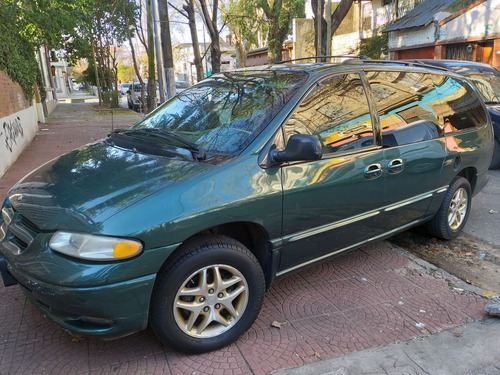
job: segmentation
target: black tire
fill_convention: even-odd
[[[489,169],[499,169],[500,167],[500,142],[499,140],[495,138],[494,143],[494,151],[492,159],[490,164]]]
[[[432,220],[427,223],[427,230],[434,236],[442,239],[449,240],[457,237],[462,230],[466,223],[471,209],[471,187],[469,181],[463,177],[457,176],[451,183],[446,193],[440,208]]]
[[[260,265],[254,255],[240,243],[226,236],[208,236],[188,244],[159,273],[153,292],[150,310],[150,324],[157,337],[166,345],[184,353],[201,353],[215,350],[228,345],[240,337],[253,323],[259,314],[263,301],[265,290],[264,276]],[[215,275],[220,275],[220,280],[227,282],[232,285],[218,286]]]
[[[133,105],[131,101],[127,100],[128,106],[129,109],[133,109]]]

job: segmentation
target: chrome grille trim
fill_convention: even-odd
[[[0,239],[4,248],[15,254],[19,254],[29,246],[39,232],[33,224],[23,217],[11,207],[4,207],[2,210],[2,217],[4,222],[1,227],[0,232]]]

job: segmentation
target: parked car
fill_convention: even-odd
[[[128,108],[137,111],[145,111],[142,107],[141,94],[142,96],[141,89],[141,83],[131,83],[127,91],[127,98]],[[157,88],[156,93],[156,99],[157,105],[160,104],[159,94],[159,90]],[[147,100],[147,82],[145,82],[145,104]]]
[[[179,351],[201,353],[231,344],[251,326],[260,311],[265,292],[274,280],[335,255],[425,223],[432,234],[445,240],[458,236],[470,213],[472,196],[485,187],[493,144],[491,121],[475,88],[466,79],[451,72],[402,63],[352,60],[339,64],[281,64],[216,74],[178,94],[128,130],[115,130],[105,139],[70,152],[30,173],[11,189],[3,204],[0,235],[0,268],[7,284],[18,282],[29,300],[52,322],[79,335],[115,338],[145,329],[149,323],[161,342]]]
[[[500,168],[500,71],[490,65],[474,62],[454,60],[415,60],[423,63],[449,69],[458,74],[465,76],[470,79],[480,93],[482,98],[485,103],[491,117],[494,131],[495,145],[494,152],[490,166],[490,169],[496,169]]]
[[[121,86],[121,93],[122,95],[126,95],[130,88],[131,83],[122,83]]]

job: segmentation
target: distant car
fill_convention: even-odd
[[[129,83],[122,83],[121,86],[121,93],[122,95],[126,95],[128,90],[129,90],[131,84]]]
[[[490,165],[490,169],[496,169],[500,168],[500,71],[490,65],[481,63],[456,60],[441,60],[437,59],[433,60],[427,59],[422,60],[412,60],[414,61],[448,69],[458,74],[465,76],[470,79],[479,92],[489,112],[491,118],[494,131],[495,145],[494,153]]]
[[[177,94],[183,91],[191,86],[191,85],[189,82],[185,81],[176,81],[175,84],[176,90],[176,94]]]
[[[130,84],[129,88],[127,91],[127,98],[128,108],[136,111],[145,110],[141,108],[142,104],[141,97],[141,84],[139,82]],[[158,86],[157,85],[156,96],[156,100],[158,106],[160,103]],[[147,89],[148,85],[145,81],[145,103],[147,99]]]

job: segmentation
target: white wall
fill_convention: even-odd
[[[360,41],[359,36],[359,32],[355,32],[347,34],[335,36],[332,39],[332,55],[338,55],[359,54],[359,45]]]
[[[15,162],[22,152],[30,143],[35,136],[38,130],[38,121],[37,111],[35,105],[16,113],[0,119],[0,177],[4,175],[8,168]]]
[[[58,101],[54,99],[50,99],[50,101],[47,97],[46,103],[47,111],[48,112],[47,115],[50,115],[52,112],[56,107],[58,103]],[[48,96],[51,95],[52,95],[52,93],[48,93]]]
[[[439,33],[439,41],[451,41],[457,39],[464,39],[496,35],[500,34],[500,0],[488,0],[447,23],[441,26]]]
[[[429,26],[422,28],[414,28],[395,31],[389,33],[388,43],[389,49],[405,47],[409,47],[419,45],[435,42],[435,32],[436,28],[434,24],[430,24]]]

